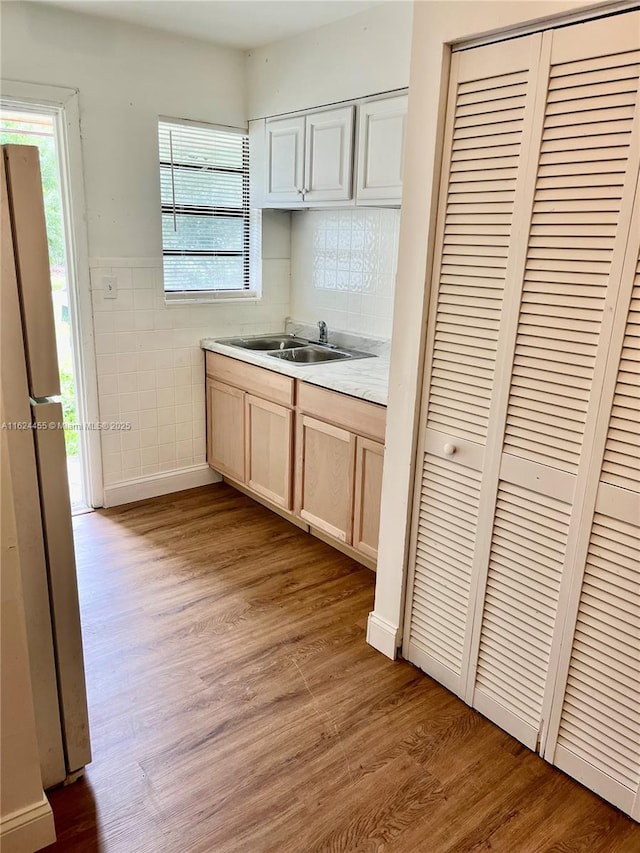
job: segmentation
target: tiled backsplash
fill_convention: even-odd
[[[101,259],[92,265],[91,274],[100,417],[102,421],[131,422],[131,431],[101,433],[104,481],[106,487],[159,473],[177,471],[205,463],[205,401],[203,354],[198,345],[201,337],[243,333],[279,332],[289,311],[289,259],[263,257],[263,299],[257,302],[224,304],[166,305],[163,296],[161,263],[136,259]],[[116,275],[118,294],[116,299],[103,298],[103,275]]]
[[[397,262],[400,210],[363,208],[351,210],[317,210],[292,213],[291,221],[291,316],[303,322],[314,323],[321,319],[331,328],[386,338],[391,337],[394,285]]]

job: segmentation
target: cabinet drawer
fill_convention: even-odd
[[[320,418],[325,421],[334,423],[355,433],[384,441],[386,421],[386,407],[298,381],[298,407],[300,411]]]
[[[206,352],[206,372],[208,377],[242,389],[265,399],[290,407],[294,405],[294,380],[289,377],[216,353]]]

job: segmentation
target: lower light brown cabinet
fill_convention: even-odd
[[[209,465],[221,473],[244,482],[245,460],[244,433],[244,391],[211,379],[207,379],[207,417],[208,421],[207,440],[207,453]]]
[[[378,537],[380,518],[380,506],[384,452],[384,447],[381,443],[358,436],[356,442],[355,481],[353,531],[353,546],[367,556],[377,559]]]
[[[293,412],[294,380],[268,370],[212,353],[207,353],[207,461],[210,466],[236,483],[245,486],[277,507],[292,510]]]
[[[209,351],[206,355],[207,421],[207,459],[210,466],[250,494],[369,566],[374,567],[377,552],[386,411],[385,407],[322,388]]]
[[[352,514],[355,459],[355,436],[349,431],[299,413],[297,433],[296,496],[296,513],[311,525],[346,544],[352,544]]]
[[[296,435],[296,513],[312,527],[353,548],[355,552],[372,561],[376,561],[379,522],[386,409],[382,406],[300,382],[297,397],[298,417]]]
[[[292,492],[293,411],[287,407],[247,394],[245,398],[245,482],[248,487],[271,502],[286,509],[291,509]]]

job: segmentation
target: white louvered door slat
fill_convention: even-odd
[[[513,341],[501,329],[500,358],[511,358],[512,368],[502,412],[497,393],[491,416],[486,475],[495,450],[501,455],[497,488],[484,476],[479,501],[479,525],[482,532],[491,525],[491,536],[476,551],[472,575],[478,574],[476,622],[471,643],[467,701],[533,749],[542,738],[553,686],[549,678],[563,587],[567,582],[571,527],[579,524],[582,505],[576,494],[582,480],[578,473],[588,464],[611,331],[608,318],[617,304],[619,268],[627,242],[637,166],[639,49],[591,59],[573,58],[581,43],[550,33],[545,37],[549,48],[548,90],[544,101],[531,204],[531,226],[521,271],[519,304]],[[610,449],[614,467],[625,441]],[[508,625],[506,613],[519,613],[518,626]],[[601,228],[597,243],[591,244],[593,227]],[[606,181],[593,181],[594,174],[607,175]]]
[[[496,352],[507,272],[513,250],[514,217],[523,182],[518,167],[524,138],[533,108],[540,35],[459,54],[453,60],[447,119],[448,146],[443,165],[443,187],[439,216],[439,248],[433,281],[429,335],[430,362],[427,371],[425,402],[422,415],[421,474],[417,487],[411,563],[411,588],[405,625],[404,655],[458,693],[461,689],[465,637],[468,620],[470,581],[475,547],[478,501],[496,365]]]

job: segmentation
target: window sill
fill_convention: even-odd
[[[167,307],[178,305],[181,306],[199,304],[219,304],[240,303],[238,304],[254,303],[262,301],[262,294],[255,294],[244,296],[224,296],[220,295],[212,296],[203,296],[199,295],[187,296],[182,295],[174,297],[165,294],[164,302]]]

